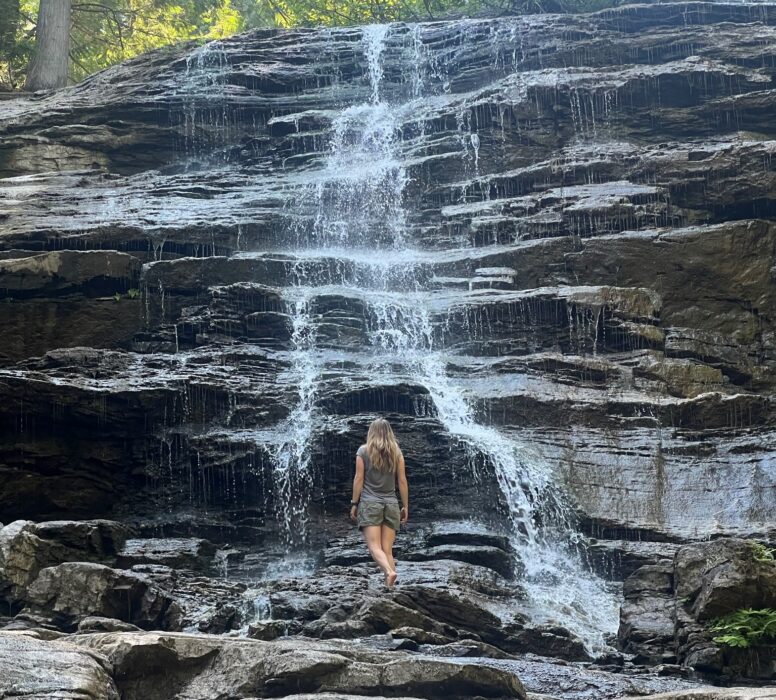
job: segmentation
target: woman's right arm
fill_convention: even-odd
[[[355,521],[357,517],[357,513],[358,505],[363,487],[364,481],[364,475],[365,467],[364,462],[361,456],[356,456],[356,466],[352,494],[350,518]]]
[[[397,479],[402,503],[401,516],[401,523],[404,524],[407,522],[409,516],[408,497],[408,483],[406,475],[406,469],[404,459],[402,455],[397,471]]]

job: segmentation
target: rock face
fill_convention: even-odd
[[[461,474],[467,463],[443,416],[433,417],[437,391],[411,368],[374,379],[363,364],[382,341],[379,299],[352,289],[370,270],[368,257],[345,256],[315,231],[312,173],[325,172],[338,110],[377,97],[396,107],[400,137],[389,157],[402,173],[403,235],[415,256],[411,275],[423,293],[436,346],[447,348],[446,373],[478,413],[521,437],[564,477],[590,531],[617,537],[635,529],[660,538],[765,533],[774,480],[771,456],[774,280],[772,70],[773,22],[766,5],[668,4],[603,11],[594,15],[468,21],[391,28],[377,40],[379,85],[370,83],[369,34],[359,30],[255,32],[206,45],[146,55],[50,97],[4,101],[2,115],[3,287],[7,299],[2,386],[5,435],[23,450],[5,453],[1,517],[87,517],[125,508],[138,511],[137,490],[151,483],[153,500],[282,509],[272,484],[279,445],[271,441],[292,414],[300,384],[294,359],[276,350],[325,349],[332,359],[314,378],[308,450],[314,489],[339,496],[316,504],[336,511],[365,425],[374,413],[390,413],[407,448],[419,512],[459,514],[456,502],[477,505]],[[295,291],[308,298],[306,341],[294,337]],[[364,222],[373,215],[335,198],[328,205]],[[402,289],[407,269],[386,268],[385,289]],[[384,211],[375,235],[384,248],[385,223],[395,212]],[[48,352],[44,358],[13,367],[12,362]],[[58,350],[79,344],[106,350]],[[735,499],[720,495],[735,482]],[[25,498],[9,499],[22,483]],[[451,498],[432,497],[442,487]]]
[[[125,654],[147,660],[161,638],[109,636],[134,627],[255,637],[243,646],[171,636],[194,669],[240,657],[250,668],[275,663],[279,685],[255,693],[378,693],[358,659],[321,642],[283,659],[259,642],[289,635],[371,640],[395,651],[484,656],[482,683],[451,663],[380,668],[389,695],[521,697],[494,669],[534,652],[577,662],[626,663],[613,651],[619,590],[591,574],[584,561],[625,586],[618,641],[637,663],[692,666],[714,674],[747,675],[740,663],[710,641],[706,623],[736,605],[770,605],[771,578],[745,562],[731,535],[774,543],[776,310],[776,14],[768,4],[671,2],[629,6],[583,15],[548,15],[322,30],[256,31],[200,46],[185,45],[139,57],[55,94],[16,97],[0,103],[0,521],[0,588],[15,628],[86,633],[116,665]],[[363,545],[345,520],[354,453],[376,415],[390,418],[406,456],[412,495],[411,529],[398,539],[401,589],[376,595]],[[606,676],[592,683],[601,698],[673,689],[657,685],[624,687]],[[169,681],[204,698],[206,681],[184,669]],[[140,697],[154,674],[118,690]],[[251,697],[241,676],[234,697]]]
[[[701,671],[735,677],[754,677],[768,680],[774,677],[776,662],[772,640],[765,638],[751,649],[738,649],[714,641],[713,623],[729,614],[748,609],[762,610],[776,607],[776,565],[771,556],[759,557],[759,551],[754,542],[728,538],[683,546],[678,549],[673,559],[639,568],[624,583],[625,602],[622,608],[619,635],[622,648],[651,663],[678,662]]]

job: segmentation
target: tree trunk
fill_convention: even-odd
[[[68,74],[72,0],[41,0],[36,29],[36,44],[34,54],[28,70],[25,88],[31,91],[64,87],[68,80]]]

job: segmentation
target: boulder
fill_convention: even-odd
[[[411,627],[420,628],[426,631],[443,637],[446,633],[455,635],[453,630],[412,606],[403,605],[396,600],[381,597],[373,600],[367,600],[362,607],[356,613],[356,619],[362,621],[377,633],[389,632],[390,630]]]
[[[770,679],[776,671],[776,646],[766,640],[755,650],[735,648],[716,642],[712,626],[717,619],[740,610],[776,607],[776,564],[766,548],[756,541],[722,537],[716,540],[679,546],[673,559],[639,567],[624,583],[623,589],[625,600],[621,607],[618,641],[621,649],[635,656],[635,661],[651,664],[679,663],[702,673],[733,678]]]
[[[69,561],[112,561],[127,536],[127,529],[119,523],[106,520],[85,521],[55,521],[36,523],[29,521],[16,521],[0,529],[0,592],[11,605],[23,598],[26,588],[37,576],[41,569]]]
[[[530,653],[573,661],[589,661],[591,657],[582,640],[577,637],[570,631],[559,625],[539,625],[535,626],[528,626],[521,630],[513,632],[511,636],[498,645],[513,653]]]
[[[123,632],[140,631],[140,627],[112,618],[94,616],[90,616],[82,619],[78,624],[77,630],[84,633],[105,632]]]
[[[26,599],[32,609],[51,615],[58,624],[66,628],[71,628],[85,618],[93,616],[113,618],[145,628],[161,627],[164,623],[165,616],[173,602],[169,594],[156,587],[146,576],[130,572],[116,570],[100,564],[76,562],[70,562],[42,569],[36,580],[28,589]]]
[[[395,639],[409,639],[419,644],[443,645],[449,642],[449,637],[443,634],[439,634],[417,627],[406,626],[393,629],[390,632],[391,637]]]
[[[344,642],[315,642],[303,639],[288,639],[266,642],[244,639],[161,633],[111,633],[76,636],[77,644],[107,657],[112,664],[123,700],[161,700],[175,696],[198,700],[211,700],[215,697],[245,698],[289,695],[294,693],[331,694],[429,698],[526,698],[525,691],[517,676],[510,671],[466,662],[454,662],[398,652],[387,654]]]
[[[678,550],[675,560],[675,584],[677,597],[691,605],[691,613],[695,619],[705,622],[742,608],[765,608],[776,607],[776,561],[759,561],[756,555],[755,542],[732,538],[723,538],[710,542],[685,546]]]
[[[119,700],[119,693],[111,675],[111,664],[102,655],[75,645],[59,641],[46,641],[19,633],[0,632],[0,697],[29,700]]]

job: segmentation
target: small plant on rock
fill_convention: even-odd
[[[776,640],[776,610],[770,608],[754,609],[749,608],[736,611],[714,622],[711,627],[711,631],[719,634],[712,639],[716,643],[738,648],[747,648]]]
[[[753,557],[757,562],[766,563],[771,563],[776,562],[776,550],[768,547],[760,543],[754,542],[751,546],[753,553]]]

